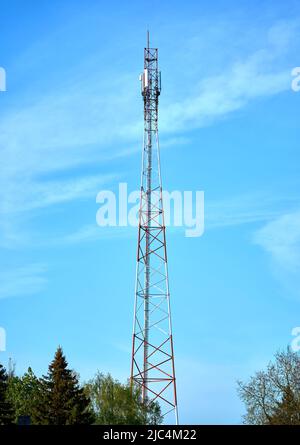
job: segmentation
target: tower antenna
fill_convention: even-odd
[[[158,129],[158,104],[161,91],[161,76],[158,67],[158,48],[150,48],[149,39],[149,31],[147,31],[147,46],[144,50],[144,70],[140,77],[144,108],[144,131],[139,218],[136,279],[131,368],[131,384],[140,387],[143,401],[147,405],[155,401],[159,403],[164,420],[168,422],[170,412],[175,414],[175,423],[178,424],[178,414],[171,315],[167,257],[166,230],[164,218],[164,214],[160,162],[160,155]]]

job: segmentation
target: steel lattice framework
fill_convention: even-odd
[[[142,398],[145,403],[158,402],[161,407],[164,417],[172,411],[175,415],[175,421],[178,425],[178,415],[171,316],[166,243],[166,232],[163,207],[158,130],[158,101],[161,90],[161,79],[158,67],[158,48],[149,48],[149,32],[147,46],[144,50],[144,71],[140,77],[142,94],[144,102],[144,132],[139,219],[136,281],[133,336],[131,373],[131,382],[140,386],[142,390]]]

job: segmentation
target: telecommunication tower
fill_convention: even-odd
[[[175,423],[178,424],[178,414],[171,316],[166,241],[166,231],[164,216],[160,162],[160,155],[158,131],[158,104],[161,91],[161,76],[158,66],[158,49],[149,47],[149,31],[147,37],[147,46],[144,50],[144,69],[140,77],[144,108],[144,130],[139,218],[135,299],[132,350],[131,375],[131,382],[141,387],[143,401],[147,404],[155,401],[159,403],[165,420],[170,419],[169,414],[174,413],[175,417]]]

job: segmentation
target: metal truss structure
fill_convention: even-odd
[[[148,32],[147,46],[144,50],[144,70],[140,77],[142,94],[144,103],[144,133],[138,236],[137,263],[133,334],[131,376],[131,382],[141,387],[143,401],[147,404],[155,401],[159,403],[165,421],[169,421],[171,412],[175,414],[175,423],[178,424],[178,415],[171,316],[166,241],[166,233],[162,195],[158,130],[158,102],[161,89],[161,77],[158,68],[158,49],[149,47],[149,34]]]

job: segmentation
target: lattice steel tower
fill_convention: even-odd
[[[158,101],[161,90],[161,77],[158,68],[158,49],[149,47],[149,32],[147,38],[147,46],[144,50],[144,70],[140,77],[142,94],[144,103],[144,132],[139,219],[136,280],[131,375],[131,382],[137,384],[141,387],[144,403],[159,402],[165,420],[171,418],[167,414],[173,412],[175,416],[175,421],[178,425],[178,415],[172,332],[168,275],[166,240],[162,192],[158,130]]]

